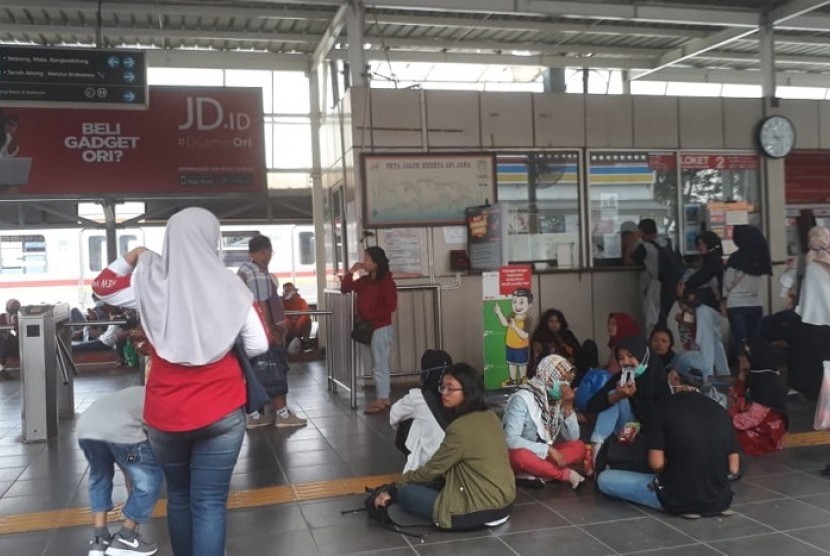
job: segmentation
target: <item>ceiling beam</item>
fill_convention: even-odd
[[[712,60],[735,61],[759,62],[759,55],[755,53],[738,53],[723,51],[711,51],[697,56],[702,59]],[[816,65],[830,65],[830,57],[824,56],[812,56],[784,55],[782,56],[776,56],[776,63],[793,64]]]
[[[645,70],[649,64],[648,61],[614,58],[565,56],[544,55],[536,56],[520,56],[504,54],[491,54],[401,51],[394,50],[380,51],[368,50],[365,55],[368,60],[411,62],[443,63],[482,64],[494,64],[512,66],[531,66],[564,68],[569,67],[584,67],[602,69],[636,69]],[[345,59],[347,54],[343,49],[332,52],[330,57],[336,59]]]
[[[203,50],[173,50],[151,49],[147,51],[147,67],[219,69],[237,69],[287,71],[308,71],[310,56],[303,54],[284,54]]]
[[[790,0],[790,1],[772,10],[769,14],[768,18],[774,26],[792,19],[803,16],[808,13],[821,8],[830,4],[830,0]]]
[[[755,85],[761,85],[762,76],[760,71],[751,70],[679,68],[666,68],[657,73],[653,73],[643,77],[643,81],[671,81]],[[776,72],[776,83],[780,86],[821,87],[830,87],[830,73]]]
[[[349,6],[344,2],[337,11],[323,34],[319,39],[312,58],[313,67],[315,67],[325,60],[338,40],[341,33],[346,25]]]
[[[525,51],[547,55],[557,55],[570,53],[584,55],[608,55],[653,58],[659,57],[664,51],[660,49],[573,44],[566,43],[561,45],[535,42],[472,41],[448,41],[439,39],[401,38],[382,38],[370,35],[363,38],[374,47],[398,49],[421,49],[445,51]]]

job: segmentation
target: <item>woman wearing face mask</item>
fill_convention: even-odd
[[[517,478],[544,481],[555,480],[569,483],[575,490],[584,479],[582,475],[568,466],[582,461],[585,455],[585,446],[579,439],[579,427],[573,405],[574,393],[570,386],[574,373],[574,368],[566,359],[557,355],[549,355],[540,361],[536,374],[526,385],[521,387],[509,398],[502,421],[509,450],[510,463]],[[561,433],[564,441],[554,444]]]
[[[654,403],[670,394],[666,373],[659,358],[651,354],[644,337],[639,336],[629,336],[620,340],[614,352],[621,370],[613,375],[601,390],[596,393],[587,404],[587,412],[599,414],[591,438],[596,455],[607,438],[618,431],[628,422],[637,421],[644,425]],[[628,381],[623,378],[634,377]]]
[[[673,349],[674,345],[674,335],[668,327],[657,326],[652,331],[650,336],[649,343],[652,353],[659,357],[664,368],[667,372],[671,363],[676,359],[676,354]]]
[[[615,354],[615,350],[618,344],[621,339],[629,336],[642,335],[639,326],[634,318],[630,314],[622,312],[610,313],[607,325],[609,340],[607,344],[611,352],[605,369],[613,373],[620,370]]]
[[[406,513],[428,521],[443,529],[469,529],[498,525],[508,520],[516,496],[515,481],[509,462],[507,447],[498,417],[488,408],[484,398],[484,382],[480,373],[466,363],[458,363],[449,368],[442,377],[440,390],[443,405],[455,413],[455,418],[447,428],[445,438],[432,458],[420,468],[403,474],[396,484],[378,494],[375,499],[375,507],[384,507],[395,501]],[[439,479],[445,480],[439,491],[434,486]]]
[[[720,238],[716,233],[709,231],[697,237],[697,249],[703,256],[703,266],[688,278],[685,283],[678,284],[678,296],[695,305],[696,335],[695,341],[706,363],[707,368],[713,368],[718,375],[729,375],[729,369],[720,328],[721,324],[720,302],[723,281],[722,246]]]

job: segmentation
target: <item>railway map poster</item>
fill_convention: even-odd
[[[114,195],[140,198],[147,194],[188,195],[227,193],[265,193],[266,180],[261,89],[252,88],[189,87],[158,87],[150,89],[150,107],[146,112],[104,109],[28,108],[0,107],[0,197],[25,196],[96,196]]]
[[[466,207],[488,204],[495,201],[495,155],[486,153],[443,153],[439,154],[367,154],[363,156],[364,214],[367,227],[438,226],[464,224]]]

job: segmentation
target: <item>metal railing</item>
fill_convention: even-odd
[[[337,289],[325,289],[324,294],[325,305],[331,314],[331,318],[326,322],[326,354],[327,382],[328,390],[336,394],[339,386],[350,392],[350,401],[352,409],[357,408],[357,382],[355,370],[356,366],[356,354],[350,334],[353,324],[353,294],[343,294]]]

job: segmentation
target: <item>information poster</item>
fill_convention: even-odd
[[[534,324],[530,316],[533,312],[532,277],[532,267],[528,265],[512,265],[501,267],[498,271],[486,272],[482,274],[484,374],[485,387],[489,390],[520,385],[526,381],[527,367],[530,357],[530,337]]]
[[[733,230],[735,225],[749,224],[749,217],[750,205],[746,202],[733,202],[729,203],[719,202],[709,202],[706,207],[707,210],[708,230],[715,232],[722,240],[724,255],[728,255],[736,250],[733,240]]]
[[[466,207],[465,215],[470,266],[470,270],[477,271],[497,270],[503,263],[502,226],[501,212],[497,205]]]
[[[423,265],[421,233],[419,229],[391,229],[378,231],[380,242],[386,253],[389,260],[390,269],[396,277],[415,277],[424,275]]]

